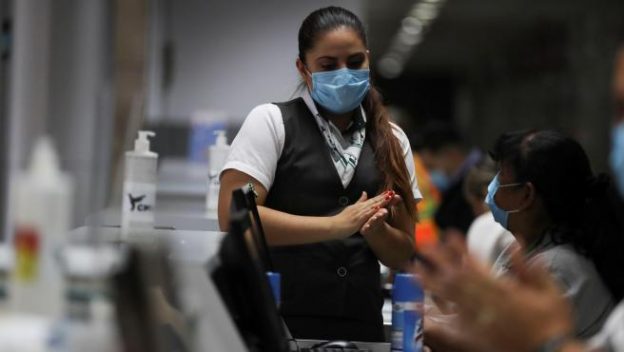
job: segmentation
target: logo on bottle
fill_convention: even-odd
[[[145,199],[146,195],[134,196],[130,193],[128,193],[128,195],[131,207],[130,206],[130,211],[135,211],[142,212],[151,210],[151,205],[147,204],[142,204],[141,202]]]

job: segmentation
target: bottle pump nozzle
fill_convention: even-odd
[[[138,137],[135,141],[135,152],[149,152],[150,150],[150,142],[148,138],[149,137],[154,137],[155,133],[151,131],[138,131]]]
[[[215,145],[218,146],[227,146],[227,142],[226,131],[224,130],[216,130],[218,131],[214,131],[214,133],[217,137],[216,138]]]

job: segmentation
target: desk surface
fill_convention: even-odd
[[[165,209],[161,206],[155,211],[154,218],[154,224],[156,228],[169,228],[179,230],[208,231],[219,231],[219,227],[217,217],[215,213],[208,213],[203,210],[196,207],[186,208],[178,208],[175,212],[171,209]],[[85,224],[89,226],[112,227],[121,225],[121,209],[114,207],[97,212],[87,217]]]
[[[155,237],[165,241],[168,245],[169,252],[168,254],[169,258],[178,261],[194,262],[203,265],[218,251],[222,237],[224,236],[224,232],[212,231],[174,230],[164,229],[155,229],[151,231]],[[121,232],[119,227],[90,227],[84,226],[70,231],[70,238],[77,239],[90,239],[97,242],[115,242],[119,241]]]

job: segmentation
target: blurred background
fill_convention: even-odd
[[[75,182],[73,226],[82,225],[89,214],[118,205],[124,152],[130,149],[138,129],[154,130],[157,134],[152,146],[160,154],[158,195],[160,211],[201,212],[204,208],[207,172],[204,148],[214,142],[212,130],[226,128],[230,142],[248,112],[257,104],[290,100],[300,80],[295,68],[298,28],[305,15],[328,4],[346,7],[362,17],[368,29],[373,75],[394,117],[417,145],[421,129],[432,121],[443,121],[456,127],[468,144],[486,150],[501,132],[523,128],[558,128],[580,139],[598,170],[605,170],[611,112],[611,70],[617,30],[624,22],[624,0],[441,0],[347,1],[75,0],[0,0],[0,221],[5,237],[9,232],[11,176],[27,165],[33,143],[42,134],[50,135],[59,153],[62,168],[71,174]]]

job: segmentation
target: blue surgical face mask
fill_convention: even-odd
[[[334,113],[340,114],[348,112],[353,110],[359,106],[368,92],[370,86],[369,81],[370,69],[353,69],[344,68],[332,71],[315,72],[311,74],[312,78],[312,90],[311,95],[314,100],[324,108]]]
[[[612,141],[610,157],[609,159],[611,168],[613,172],[616,184],[621,195],[624,196],[624,122],[620,122],[614,129],[612,133]]]
[[[450,178],[443,172],[439,170],[432,170],[429,174],[430,179],[432,183],[440,192],[444,192],[449,188],[450,184]]]
[[[499,181],[498,174],[497,174],[488,186],[488,192],[486,196],[485,201],[491,211],[495,221],[503,227],[508,230],[508,222],[509,214],[516,213],[520,211],[519,209],[507,211],[500,208],[497,205],[494,198],[499,188],[504,187],[509,187],[522,185],[522,183],[515,183],[503,185],[500,185]]]

